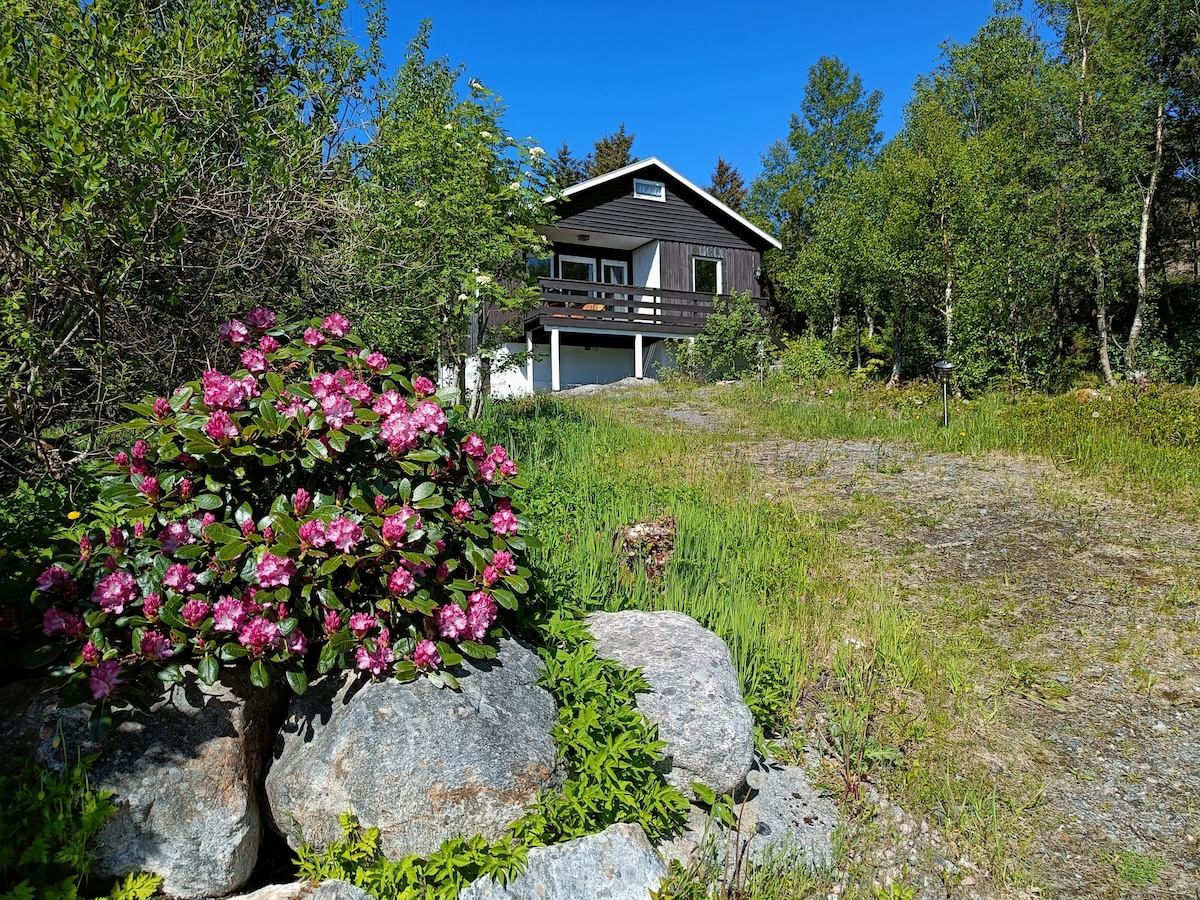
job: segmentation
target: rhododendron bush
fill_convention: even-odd
[[[83,536],[77,553],[44,571],[34,596],[45,608],[40,630],[60,651],[70,699],[101,700],[140,679],[182,680],[190,663],[203,683],[214,683],[223,665],[250,663],[251,680],[261,687],[280,677],[302,693],[311,674],[351,668],[377,677],[416,678],[420,672],[445,685],[456,683],[447,670],[466,656],[485,658],[496,654],[488,642],[500,607],[513,609],[528,588],[522,520],[509,498],[518,470],[501,446],[489,446],[459,425],[460,410],[446,408],[429,378],[408,379],[380,353],[365,349],[341,314],[286,328],[262,308],[223,326],[220,337],[240,355],[241,368],[229,373],[213,370],[166,396],[130,407],[138,417],[128,424],[144,436],[116,455],[101,496],[115,526]]]

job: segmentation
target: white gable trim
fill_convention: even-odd
[[[699,197],[716,207],[727,216],[731,217],[776,248],[781,250],[782,246],[778,240],[678,173],[655,157],[651,157],[570,187],[561,193],[565,198],[612,180],[641,171],[649,167],[657,167],[681,183]]]

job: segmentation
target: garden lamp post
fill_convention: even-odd
[[[948,414],[948,394],[949,386],[954,368],[953,363],[943,360],[944,361],[935,362],[933,366],[939,381],[941,383],[943,396],[943,427],[948,426],[949,421]]]

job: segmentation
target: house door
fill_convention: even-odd
[[[625,261],[602,260],[601,265],[602,276],[601,280],[604,284],[621,285],[628,285],[628,267]],[[604,292],[602,296],[609,300],[626,301],[629,295],[622,293],[614,293]],[[628,307],[619,307],[613,306],[614,312],[624,313],[629,311]]]

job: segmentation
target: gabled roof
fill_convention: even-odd
[[[732,219],[777,249],[781,249],[782,245],[778,240],[733,210],[725,204],[678,173],[655,157],[650,157],[569,187],[561,193],[567,198],[619,178],[638,173],[650,168],[656,168],[678,182],[695,196],[715,207],[720,213]]]

